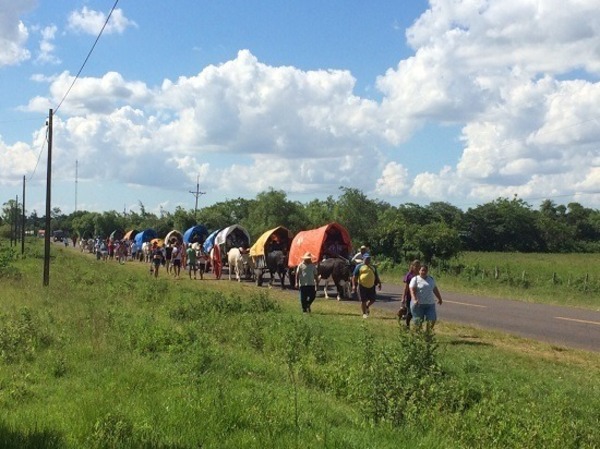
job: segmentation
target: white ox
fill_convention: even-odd
[[[239,283],[242,276],[247,277],[251,277],[253,273],[253,264],[248,251],[243,251],[238,248],[233,248],[229,250],[227,257],[228,257],[229,273],[229,280],[231,280],[234,271],[236,278]]]

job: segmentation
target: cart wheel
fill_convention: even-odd
[[[213,248],[213,272],[215,276],[216,279],[220,279],[222,274],[222,263],[221,259],[220,250],[219,248],[216,244]]]

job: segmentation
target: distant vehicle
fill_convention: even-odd
[[[62,242],[65,237],[66,239],[66,235],[64,231],[62,230],[56,230],[52,232],[53,241],[55,242],[60,241]]]

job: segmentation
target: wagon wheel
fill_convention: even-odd
[[[212,262],[213,268],[213,272],[216,278],[216,279],[220,279],[222,274],[222,262],[221,258],[220,249],[218,245],[215,245],[213,248]]]

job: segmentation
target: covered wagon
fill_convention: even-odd
[[[253,262],[257,285],[261,286],[263,281],[264,275],[268,272],[270,276],[270,285],[273,284],[275,273],[279,275],[282,289],[284,288],[285,276],[288,271],[288,262],[289,250],[292,243],[293,234],[286,227],[281,226],[264,232],[250,248],[250,256]],[[290,285],[293,285],[293,283],[290,276]]]
[[[288,263],[290,269],[296,268],[302,261],[303,255],[310,251],[314,262],[318,263],[318,269],[319,278],[325,280],[324,293],[328,298],[327,286],[330,278],[336,287],[338,299],[349,297],[350,278],[353,267],[349,260],[352,248],[351,240],[348,231],[340,224],[333,222],[319,228],[300,232],[295,236],[292,242]]]
[[[180,231],[176,230],[171,230],[171,231],[167,233],[163,241],[167,244],[171,244],[176,243],[180,244],[183,243],[183,235]]]
[[[235,224],[214,232],[208,236],[203,246],[204,251],[210,254],[211,265],[216,278],[220,279],[222,272],[222,268],[227,265],[227,253],[234,248],[249,248],[251,241],[248,231],[239,224]]]
[[[194,244],[203,245],[207,238],[209,234],[207,228],[203,225],[195,225],[186,230],[183,235],[183,242],[187,244]]]
[[[302,261],[302,256],[309,251],[313,256],[313,260],[317,262],[326,258],[339,257],[349,259],[352,248],[352,243],[348,232],[345,227],[335,222],[333,222],[324,226],[314,229],[299,232],[294,238],[291,245],[288,266],[291,268],[297,267]]]

